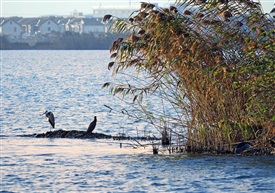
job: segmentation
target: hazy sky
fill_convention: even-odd
[[[161,6],[176,2],[173,0],[150,0],[152,1],[144,0],[118,0],[120,1],[114,0],[80,0],[1,0],[0,9],[0,13],[1,17],[17,16],[28,17],[33,17],[49,15],[53,15],[66,16],[71,15],[74,10],[76,10],[85,14],[92,14],[92,7],[107,6],[139,6],[142,1],[146,2],[157,3]],[[259,0],[262,4],[264,11],[269,13],[274,6],[275,0]]]

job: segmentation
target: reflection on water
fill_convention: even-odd
[[[95,115],[99,118],[95,131],[113,135],[119,133],[136,134],[136,127],[142,134],[144,128],[149,126],[145,123],[140,123],[120,115],[109,113],[109,109],[104,108],[104,104],[117,107],[123,104],[110,98],[108,90],[101,89],[102,84],[109,81],[111,72],[106,69],[109,59],[108,51],[2,51],[1,97],[1,134],[9,137],[1,137],[1,191],[5,192],[271,192],[275,192],[275,162],[273,157],[206,156],[168,155],[152,155],[152,147],[133,149],[130,141],[124,141],[121,149],[119,141],[108,140],[74,139],[42,139],[13,137],[18,134],[42,133],[49,130],[50,126],[45,116],[39,115],[47,110],[53,111],[56,117],[56,129],[67,129],[86,130]]]
[[[274,192],[275,163],[273,157],[206,156],[168,155],[153,155],[151,147],[134,149],[126,144],[120,148],[119,141],[106,140],[56,139],[20,138],[7,137],[1,139],[3,152],[1,156],[2,190],[18,192],[120,192]]]

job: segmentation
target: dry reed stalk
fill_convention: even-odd
[[[248,5],[240,1],[233,1],[227,4],[217,4],[210,0],[202,4],[193,4],[192,0],[183,1],[179,0],[177,6],[169,9],[162,9],[147,3],[143,3],[137,15],[132,21],[117,19],[115,25],[118,32],[131,32],[128,38],[115,41],[110,50],[115,62],[108,66],[117,73],[131,67],[139,71],[144,71],[149,74],[152,81],[138,90],[119,85],[116,89],[112,90],[114,94],[131,95],[136,103],[149,93],[160,92],[170,97],[166,100],[181,111],[178,120],[183,116],[188,117],[187,137],[188,137],[187,145],[190,151],[195,152],[207,151],[226,152],[232,151],[232,143],[244,140],[265,140],[274,136],[275,132],[274,124],[275,120],[275,84],[274,64],[275,50],[275,25],[266,18],[259,7],[252,3]],[[188,6],[199,7],[199,11],[191,11],[184,9]],[[178,96],[183,96],[187,102],[182,102]]]

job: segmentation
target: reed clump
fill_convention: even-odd
[[[128,84],[113,84],[107,83],[103,86],[111,86],[112,93],[130,96],[135,103],[141,103],[142,98],[150,93],[161,93],[161,100],[167,100],[177,113],[169,118],[176,123],[170,130],[181,127],[185,130],[187,152],[205,152],[228,153],[233,152],[233,144],[242,141],[251,141],[263,148],[273,148],[269,141],[275,134],[275,30],[274,20],[264,14],[259,4],[241,0],[226,1],[210,0],[199,2],[191,0],[175,1],[175,5],[168,8],[161,8],[149,3],[141,3],[141,8],[127,20],[117,18],[110,16],[104,22],[111,21],[113,28],[119,32],[126,32],[131,34],[126,38],[115,41],[110,49],[113,60],[108,68],[112,68],[115,74],[122,72],[126,69],[145,72],[148,76],[148,84],[139,87]],[[150,112],[150,121],[154,115],[154,112]],[[149,115],[147,111],[143,108],[144,113]],[[163,114],[164,119],[169,115]]]

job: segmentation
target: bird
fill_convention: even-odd
[[[50,111],[48,112],[47,110],[41,115],[45,114],[48,119],[49,122],[54,129],[55,127],[55,119],[54,114]]]
[[[94,116],[94,119],[90,124],[87,130],[87,133],[92,133],[96,126],[97,118],[98,117]]]
[[[239,154],[252,147],[253,145],[251,143],[247,142],[242,142],[240,143],[235,147],[234,152],[237,154]]]

